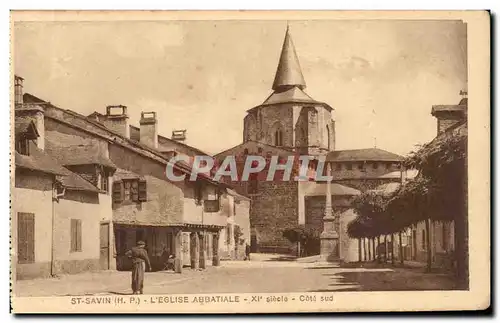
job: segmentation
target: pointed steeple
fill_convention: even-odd
[[[294,86],[296,86],[302,90],[306,87],[306,85],[292,39],[289,30],[289,26],[287,25],[286,33],[277,70],[276,73],[272,89],[275,91],[282,91]]]

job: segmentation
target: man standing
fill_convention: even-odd
[[[126,252],[126,254],[132,261],[132,288],[133,294],[143,294],[143,290],[144,274],[147,266],[151,272],[151,266],[149,258],[146,250],[145,249],[145,242],[141,241],[137,242],[137,246]]]
[[[245,256],[246,254],[245,260],[248,260],[249,262],[250,258],[250,253],[251,249],[249,244],[247,242],[245,249]]]

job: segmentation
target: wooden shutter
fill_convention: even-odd
[[[24,213],[20,212],[18,215],[18,263],[33,263],[35,260],[35,242],[34,237],[35,221],[33,213]]]
[[[113,188],[112,195],[113,203],[119,203],[123,201],[123,183],[122,181],[118,181],[113,183]]]
[[[77,219],[71,219],[71,226],[70,230],[71,234],[71,246],[70,248],[71,252],[78,252],[82,251],[82,235],[81,220]]]
[[[140,180],[138,185],[139,191],[139,201],[146,201],[147,199],[147,184],[146,180]]]

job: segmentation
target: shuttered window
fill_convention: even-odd
[[[35,242],[34,238],[35,220],[33,213],[23,213],[19,212],[18,215],[18,263],[33,263],[35,260]]]
[[[120,203],[124,201],[129,201],[140,202],[147,201],[147,182],[144,180],[131,180],[127,179],[129,180],[125,180],[113,183],[113,203]]]
[[[82,251],[82,233],[81,220],[79,219],[71,219],[71,226],[70,230],[71,236],[71,246],[70,251],[73,252],[78,252]]]

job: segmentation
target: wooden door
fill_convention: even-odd
[[[102,270],[106,270],[109,269],[109,240],[110,242],[109,235],[109,223],[101,223],[100,228],[100,266]]]

